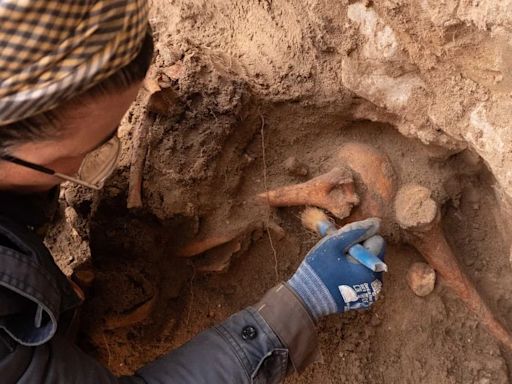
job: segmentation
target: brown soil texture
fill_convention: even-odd
[[[147,106],[142,96],[120,127],[124,147],[121,164],[102,192],[94,193],[68,185],[61,195],[62,212],[47,240],[64,272],[93,269],[95,277],[82,312],[81,346],[117,374],[128,374],[255,301],[277,282],[288,279],[318,238],[300,225],[301,207],[272,209],[253,198],[259,193],[281,186],[303,182],[341,165],[335,153],[347,142],[367,143],[390,157],[398,186],[413,182],[429,188],[441,207],[444,231],[462,265],[492,309],[512,328],[512,282],[507,221],[492,165],[470,146],[456,144],[439,129],[436,141],[404,132],[405,124],[381,106],[359,96],[342,84],[342,58],[362,44],[353,27],[347,26],[346,2],[339,3],[340,10],[332,13],[333,1],[308,1],[304,11],[293,1],[154,1],[152,21],[158,48],[150,78],[160,91]],[[457,298],[438,279],[434,291],[426,297],[416,297],[405,280],[410,266],[423,258],[412,248],[403,244],[399,229],[388,217],[383,232],[390,245],[386,261],[390,270],[385,276],[383,298],[369,311],[330,317],[321,322],[319,332],[324,361],[309,368],[303,375],[287,378],[287,383],[450,383],[506,384],[512,379],[512,353],[501,348]],[[148,107],[158,112],[149,133],[142,188],[143,208],[126,209],[133,134]],[[178,257],[183,246],[193,240],[226,233],[236,234],[234,240],[216,251],[191,257]],[[132,318],[126,327],[111,329],[112,319]],[[203,272],[214,267],[222,273]]]

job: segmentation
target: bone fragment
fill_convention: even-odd
[[[157,299],[157,294],[150,299],[130,312],[126,314],[117,314],[108,316],[105,320],[103,329],[107,330],[111,330],[133,326],[137,325],[141,323],[149,317],[153,310],[155,306]]]
[[[139,124],[135,129],[133,137],[133,142],[129,180],[129,186],[127,202],[127,208],[140,208],[143,206],[142,199],[142,189],[143,173],[148,146],[148,140],[147,136],[149,129],[153,124],[155,120],[155,114],[146,111],[142,116]]]
[[[353,211],[350,217],[350,221],[365,219],[371,217],[377,217],[384,218],[388,213],[389,207],[392,205],[396,190],[396,179],[393,167],[389,158],[386,154],[369,145],[361,143],[354,142],[348,143],[341,147],[335,156],[339,161],[351,169],[355,179],[356,189],[360,199],[360,203]]]
[[[177,252],[177,256],[182,257],[193,257],[214,249],[225,245],[229,243],[237,244],[244,237],[256,230],[264,228],[267,224],[261,220],[255,220],[232,229],[209,233],[191,241],[184,246]],[[276,236],[279,240],[283,238],[285,234],[283,228],[276,224],[277,223],[269,222],[268,227]],[[228,246],[227,249],[233,248]],[[232,255],[235,252],[231,252]]]
[[[507,348],[512,352],[512,335],[491,311],[473,284],[462,270],[444,235],[440,224],[441,214],[436,202],[431,197],[431,191],[424,187],[416,185],[407,185],[400,189],[395,199],[395,211],[397,222],[405,233],[406,240],[417,249],[438,273],[446,285],[452,289],[471,311],[475,313],[482,325],[487,328],[488,332],[492,335]]]
[[[304,183],[282,187],[277,189],[259,194],[258,199],[262,202],[267,202],[270,206],[277,207],[306,205],[307,206],[314,206],[328,210],[337,217],[342,219],[348,216],[353,206],[359,204],[359,199],[355,192],[352,177],[350,171],[345,168],[334,168],[329,172],[314,178]]]

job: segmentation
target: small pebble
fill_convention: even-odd
[[[80,270],[75,272],[74,275],[74,279],[76,282],[80,287],[80,288],[85,289],[91,288],[94,283],[96,277],[94,271],[91,269],[83,269],[85,270]]]
[[[433,291],[435,284],[436,274],[433,268],[429,265],[425,263],[421,262],[415,262],[409,269],[407,275],[407,282],[412,291],[418,296],[423,297],[429,295]]]
[[[381,325],[382,323],[381,319],[375,315],[371,318],[370,323],[370,325],[374,327],[377,327]]]
[[[511,245],[509,253],[509,258],[510,266],[512,269],[512,245]]]
[[[284,167],[289,174],[293,176],[307,176],[309,172],[308,168],[304,163],[300,162],[297,158],[292,156],[287,159],[284,163]]]

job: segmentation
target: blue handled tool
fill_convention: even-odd
[[[303,213],[301,218],[305,227],[314,231],[321,235],[323,237],[337,231],[336,227],[329,219],[324,212],[316,208],[307,208]],[[349,249],[348,253],[351,258],[375,272],[387,272],[388,270],[387,265],[375,255],[360,244],[356,244]]]

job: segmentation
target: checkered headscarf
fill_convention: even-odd
[[[0,126],[21,120],[52,109],[64,101],[83,92],[111,75],[132,61],[138,53],[144,39],[147,26],[147,0],[0,0]]]

